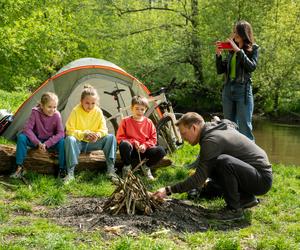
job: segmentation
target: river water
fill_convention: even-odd
[[[286,165],[295,165],[300,166],[300,125],[295,125],[279,124],[268,121],[262,120],[255,120],[253,123],[253,131],[255,138],[256,144],[263,148],[267,153],[272,164],[273,163],[282,163]]]

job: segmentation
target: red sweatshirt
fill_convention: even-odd
[[[133,146],[138,146],[144,144],[146,147],[146,149],[150,148],[155,146],[157,142],[156,129],[153,123],[149,118],[145,117],[144,117],[143,121],[137,121],[135,120],[131,117],[125,117],[120,123],[116,137],[119,145],[121,141],[126,141],[130,142]]]

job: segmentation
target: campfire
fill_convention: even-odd
[[[115,190],[108,200],[105,203],[103,209],[107,212],[111,214],[116,215],[122,213],[129,214],[127,215],[142,214],[149,215],[153,213],[157,209],[161,208],[162,201],[153,198],[150,192],[148,192],[145,186],[139,177],[134,175],[135,170],[132,172],[130,171],[125,179],[120,179]]]

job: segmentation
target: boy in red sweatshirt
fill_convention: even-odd
[[[126,177],[129,170],[131,169],[132,159],[138,158],[140,153],[141,159],[147,158],[149,160],[142,167],[143,174],[150,180],[155,179],[152,175],[150,168],[158,163],[166,154],[165,150],[161,146],[157,146],[157,140],[156,129],[152,121],[144,115],[148,107],[148,101],[145,97],[137,96],[133,96],[131,103],[131,109],[132,115],[123,119],[120,124],[116,136],[119,147],[121,158],[124,163],[122,174],[124,179]]]

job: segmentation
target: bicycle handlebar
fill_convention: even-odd
[[[125,91],[125,89],[117,89],[111,92],[104,91],[104,93],[112,96],[116,96],[121,92]]]
[[[148,95],[150,96],[157,96],[163,93],[167,93],[170,90],[174,88],[175,88],[176,84],[176,77],[173,77],[171,81],[168,85],[167,87],[163,87],[158,90],[153,92]]]

